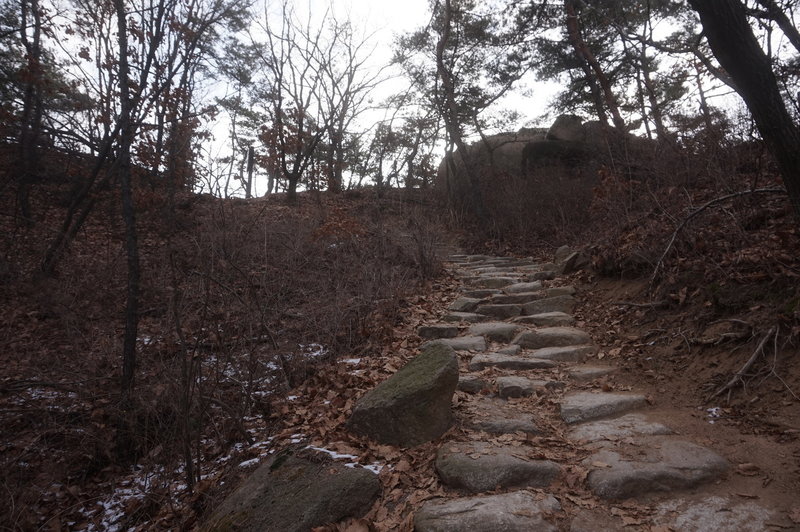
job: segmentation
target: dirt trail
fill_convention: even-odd
[[[420,329],[420,337],[453,336],[446,324],[460,326],[458,337],[438,339],[459,351],[462,372],[455,404],[459,427],[439,446],[435,466],[446,496],[425,501],[414,515],[416,530],[573,530],[725,531],[800,530],[800,481],[797,439],[745,433],[740,426],[726,422],[726,408],[705,409],[654,370],[644,341],[635,364],[623,357],[585,304],[574,318],[573,310],[586,294],[554,278],[555,265],[502,257],[452,256],[449,266],[462,281],[462,293],[440,322]]]

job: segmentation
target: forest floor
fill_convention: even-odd
[[[448,256],[463,237],[444,230],[435,205],[422,197],[377,199],[370,193],[340,199],[304,197],[298,209],[273,200],[219,200],[187,197],[180,201],[172,232],[164,228],[164,203],[142,190],[139,204],[151,206],[141,217],[143,260],[146,268],[137,385],[142,401],[132,420],[119,414],[117,381],[125,278],[122,230],[113,198],[102,201],[64,260],[56,279],[35,275],[39,260],[64,214],[66,187],[38,200],[39,222],[31,229],[3,217],[0,395],[2,488],[9,496],[0,508],[0,530],[192,530],[262,460],[285,446],[315,446],[381,472],[384,496],[368,516],[375,530],[408,530],[415,510],[424,499],[445,493],[433,467],[434,443],[405,451],[352,436],[343,425],[356,400],[411,359],[421,343],[416,328],[437,321],[462,288],[453,271],[437,269],[433,255]],[[800,516],[794,497],[800,489],[800,329],[796,288],[797,256],[779,260],[783,277],[776,279],[773,247],[748,247],[746,274],[727,284],[697,272],[698,254],[670,265],[670,280],[656,292],[646,276],[609,275],[606,263],[595,263],[600,273],[579,272],[559,281],[579,290],[576,318],[600,349],[598,357],[623,369],[602,384],[610,390],[636,389],[646,394],[657,414],[682,435],[717,449],[735,466],[727,481],[707,490],[787,509],[777,528],[796,529]],[[764,352],[730,391],[711,397],[737,374],[766,337]],[[648,530],[635,503],[613,507],[630,522],[631,530]],[[119,449],[119,426],[133,427],[138,435],[133,449]],[[797,248],[797,233],[794,229],[780,253]],[[544,246],[533,258],[549,261],[554,247]],[[197,402],[183,408],[179,400],[188,389]],[[340,529],[363,530],[364,522],[351,522]],[[186,471],[187,455],[195,470]],[[752,276],[753,269],[771,274]]]

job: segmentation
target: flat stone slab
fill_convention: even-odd
[[[548,381],[540,380],[532,380],[524,377],[516,376],[503,376],[496,378],[495,382],[498,390],[498,396],[505,399],[531,396],[535,393],[543,393],[547,391],[547,387]]]
[[[507,294],[502,294],[492,295],[489,299],[489,304],[516,304],[523,305],[543,298],[544,296],[542,292],[521,292],[523,293]]]
[[[522,306],[517,304],[482,304],[476,306],[475,311],[480,314],[491,316],[496,318],[505,319],[519,316],[522,311]]]
[[[489,384],[484,380],[479,377],[471,375],[467,375],[463,376],[460,376],[458,381],[457,390],[472,394],[479,393],[483,390],[488,388]]]
[[[572,314],[576,303],[574,297],[566,295],[564,296],[550,297],[531,302],[523,305],[522,313],[525,315],[532,315],[550,312],[562,312],[568,314]]]
[[[503,290],[508,294],[525,293],[538,292],[544,287],[540,281],[535,281],[533,282],[517,283],[506,286]]]
[[[510,345],[499,349],[494,353],[505,355],[518,355],[522,350],[521,346],[517,345]]]
[[[552,347],[537,349],[528,353],[526,355],[536,358],[561,362],[570,362],[574,363],[581,362],[591,355],[595,354],[598,350],[597,346],[589,345],[577,346]]]
[[[518,279],[514,277],[486,277],[484,278],[478,278],[471,283],[474,288],[488,288],[499,289],[518,282]]]
[[[647,402],[644,396],[636,394],[606,393],[576,392],[563,397],[560,406],[561,416],[564,421],[569,424],[579,423],[620,414],[646,406]]]
[[[726,473],[729,468],[727,460],[708,448],[686,441],[671,439],[667,437],[652,437],[641,441],[627,456],[620,451],[602,450],[587,458],[582,464],[593,469],[587,477],[587,483],[591,491],[597,496],[608,499],[624,499],[655,492],[668,492],[692,488],[704,483],[716,480]]]
[[[445,345],[450,347],[456,351],[476,351],[481,352],[486,350],[486,340],[481,336],[461,336],[463,337],[439,339],[424,343],[421,347],[424,349],[432,345],[439,344]]]
[[[448,308],[448,310],[456,312],[472,312],[482,301],[482,299],[476,298],[460,297],[453,302]]]
[[[783,527],[774,526],[770,528],[768,523],[775,523],[779,521],[778,512],[772,509],[764,507],[754,501],[743,501],[726,497],[712,496],[703,498],[699,501],[690,501],[683,499],[674,499],[664,502],[657,506],[657,514],[654,520],[655,525],[667,526],[674,530],[684,532],[727,531],[746,532],[762,532],[766,530],[778,530],[782,528],[787,530],[796,529],[796,524],[790,523]]]
[[[582,424],[574,428],[569,432],[569,436],[572,440],[590,442],[606,440],[614,441],[633,436],[640,436],[665,435],[672,434],[671,430],[663,424],[650,421],[644,414],[633,413],[612,419],[596,421]]]
[[[469,363],[468,367],[470,371],[478,371],[490,367],[495,367],[505,369],[517,370],[546,369],[556,367],[556,362],[529,357],[516,355],[506,355],[495,353],[475,355]]]
[[[526,277],[528,280],[532,282],[544,280],[551,280],[556,278],[556,272],[551,270],[541,270],[543,271],[532,272],[527,274]]]
[[[504,322],[486,322],[477,324],[471,326],[468,331],[470,335],[485,337],[487,340],[497,342],[510,342],[520,330],[521,326]]]
[[[539,427],[531,414],[522,413],[514,406],[499,398],[486,397],[477,402],[470,413],[467,426],[472,429],[498,435],[520,433],[535,435],[543,435],[544,431]]]
[[[555,462],[544,460],[530,460],[522,447],[495,446],[485,442],[449,442],[442,445],[437,454],[435,465],[438,474],[443,483],[449,487],[473,493],[516,487],[531,487],[542,488],[550,485],[561,473],[560,467]]]
[[[290,532],[301,532],[349,517],[360,517],[367,512],[380,491],[381,485],[377,475],[363,468],[351,468],[320,455],[308,459],[285,451],[274,455],[251,474],[239,488],[230,494],[201,529],[206,531],[229,530],[233,529],[246,532],[257,532],[267,530],[278,530]]]
[[[563,312],[546,312],[544,313],[517,317],[512,319],[512,323],[526,324],[530,324],[543,327],[556,326],[567,326],[572,325],[575,321],[574,317]]]
[[[452,338],[458,336],[460,331],[458,326],[450,324],[434,324],[430,325],[419,326],[417,330],[417,335],[424,339],[431,339]]]
[[[580,381],[587,381],[602,377],[616,372],[618,368],[611,366],[589,365],[582,365],[578,366],[574,366],[567,368],[568,375],[573,379]]]
[[[536,349],[550,347],[572,346],[589,344],[591,340],[590,336],[584,331],[571,327],[549,327],[528,331],[522,332],[513,339],[513,343],[521,346],[525,349]]]
[[[502,290],[496,289],[478,289],[465,291],[462,294],[464,297],[482,299],[493,296],[493,295],[502,294]]]
[[[432,500],[424,502],[414,517],[414,531],[422,532],[557,532],[557,527],[545,520],[544,515],[561,511],[561,506],[552,495],[535,494],[527,491],[515,491],[510,493],[454,499]]]
[[[450,312],[441,319],[446,322],[460,322],[475,323],[484,321],[489,319],[489,317],[485,315],[467,312]]]

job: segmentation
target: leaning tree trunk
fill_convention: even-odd
[[[614,125],[621,132],[625,131],[625,124],[620,112],[618,103],[612,89],[610,80],[603,70],[599,62],[586,43],[581,35],[574,0],[565,0],[564,5],[566,16],[566,26],[570,41],[579,59],[583,65],[584,72],[588,72],[587,66],[590,68],[596,82],[601,87],[605,104],[611,114]],[[601,112],[599,119],[603,122],[604,116]]]
[[[744,6],[739,0],[689,0],[691,5],[699,13],[705,34],[717,60],[734,81],[738,92],[748,107],[767,146],[777,162],[796,215],[800,219],[800,131],[788,113],[769,59],[760,46],[748,22]]]
[[[464,170],[468,177],[470,193],[470,202],[479,224],[484,227],[489,219],[483,199],[479,174],[469,160],[469,155],[461,131],[461,125],[458,121],[458,112],[455,97],[455,82],[452,73],[444,63],[444,53],[449,41],[451,32],[452,8],[450,0],[445,0],[443,31],[437,44],[436,51],[437,72],[442,84],[443,95],[444,99],[443,114],[446,129],[451,141],[456,147],[461,156]]]

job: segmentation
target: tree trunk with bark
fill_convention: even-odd
[[[565,0],[564,5],[566,16],[566,24],[570,42],[578,57],[584,65],[584,73],[589,67],[595,81],[602,89],[604,103],[611,115],[615,127],[621,131],[625,131],[625,124],[620,112],[618,103],[612,89],[610,80],[603,70],[599,62],[587,45],[581,35],[574,0]],[[602,122],[605,114],[600,114],[599,118]]]
[[[744,5],[738,0],[690,0],[690,4],[699,14],[705,34],[717,60],[734,81],[738,92],[744,100],[752,114],[761,135],[776,160],[796,215],[800,220],[800,131],[787,110],[769,59],[760,46],[747,19]]]
[[[452,6],[450,0],[445,0],[443,28],[442,33],[436,47],[436,53],[437,73],[442,83],[443,99],[443,116],[447,133],[451,141],[456,147],[461,156],[464,172],[468,175],[470,194],[470,202],[480,225],[485,225],[487,221],[487,215],[482,193],[480,179],[476,169],[470,163],[466,145],[464,141],[459,122],[457,105],[455,99],[455,83],[452,74],[445,64],[444,59],[444,53],[450,37],[452,18]]]
[[[113,0],[117,18],[119,49],[120,131],[119,151],[116,166],[120,181],[122,204],[122,213],[125,229],[128,276],[127,285],[127,298],[125,312],[125,329],[123,341],[121,388],[124,402],[129,399],[134,383],[136,360],[136,343],[138,327],[138,316],[140,269],[134,205],[132,191],[131,166],[131,149],[135,128],[132,118],[132,102],[129,82],[127,23],[124,0]]]

